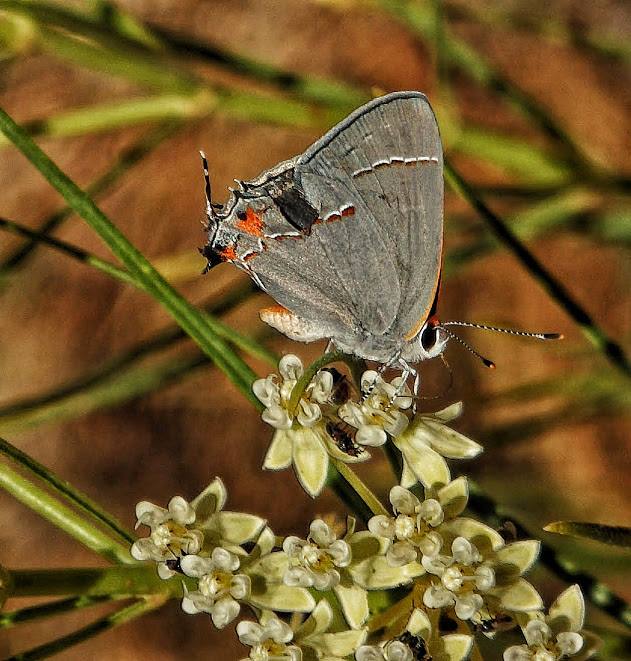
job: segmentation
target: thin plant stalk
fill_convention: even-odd
[[[56,474],[4,439],[0,438],[0,454],[9,458],[23,468],[31,475],[43,481],[56,493],[103,525],[123,544],[131,545],[135,539],[134,535],[127,531],[119,521],[95,502],[68,482],[59,478]]]
[[[0,110],[0,129],[62,195],[73,209],[92,227],[127,268],[134,278],[142,284],[146,291],[160,303],[213,361],[235,384],[250,401],[257,403],[250,386],[256,376],[249,366],[218,336],[215,325],[211,319],[195,308],[170,286],[146,259],[124,236],[95,204],[90,197],[73,182],[34,142],[5,111]]]
[[[6,661],[33,661],[47,658],[69,649],[82,642],[98,634],[117,627],[160,607],[167,599],[163,597],[153,597],[138,601],[127,607],[117,611],[71,633],[24,652],[12,656]]]
[[[631,363],[620,345],[606,335],[604,331],[595,323],[587,312],[572,296],[563,284],[554,277],[548,270],[526,247],[509,228],[505,222],[489,208],[475,191],[447,160],[445,166],[445,174],[448,182],[480,215],[500,241],[510,249],[524,266],[540,283],[557,304],[578,324],[584,334],[592,343],[601,352],[620,370],[627,376],[631,376]]]
[[[71,509],[49,493],[15,471],[8,464],[0,462],[0,487],[20,502],[47,520],[86,547],[112,562],[127,564],[135,562],[130,554],[128,546],[123,545],[85,519],[84,516]]]

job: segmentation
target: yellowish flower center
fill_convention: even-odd
[[[198,584],[199,590],[204,596],[218,598],[229,592],[233,576],[228,572],[215,571],[200,578]]]

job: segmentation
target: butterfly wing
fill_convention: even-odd
[[[329,254],[342,278],[357,298],[357,312],[364,328],[371,334],[406,338],[427,319],[437,291],[442,252],[443,158],[438,126],[427,98],[419,92],[398,92],[374,100],[356,111],[312,146],[296,161],[295,176],[311,204],[325,214],[345,203],[355,204],[356,215],[352,221],[331,224],[323,250]]]

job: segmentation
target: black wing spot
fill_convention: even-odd
[[[283,216],[290,225],[302,233],[309,235],[312,227],[319,217],[319,212],[308,202],[302,190],[293,179],[293,169],[276,178],[268,184],[267,191]]]

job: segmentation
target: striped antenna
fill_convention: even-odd
[[[484,357],[461,338],[446,328],[445,327],[446,324],[441,323],[437,328],[442,328],[447,335],[458,342],[466,348],[470,352],[479,359],[487,367],[494,370],[496,366],[494,362]],[[459,325],[458,323],[448,322],[448,324],[453,325]]]
[[[216,222],[216,215],[211,200],[211,188],[207,158],[204,152],[200,150],[199,152],[202,162],[205,185],[206,209],[206,214],[209,221]]]
[[[480,324],[468,322],[452,321],[440,323],[440,327],[455,326],[467,327],[517,336],[527,337],[544,340],[552,340],[563,339],[563,335],[559,333],[539,333],[510,329],[496,327]]]

